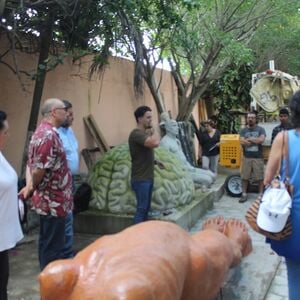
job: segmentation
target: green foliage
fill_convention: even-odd
[[[91,0],[81,1],[68,0],[60,1],[42,1],[32,2],[28,2],[18,5],[12,10],[6,10],[4,16],[5,22],[5,26],[0,26],[0,34],[8,34],[11,49],[32,53],[41,52],[40,45],[41,37],[46,28],[51,26],[52,30],[50,54],[51,58],[38,66],[38,70],[52,70],[59,64],[63,63],[65,56],[74,54],[74,61],[84,55],[93,53],[96,49],[103,59],[107,59],[109,52],[107,49],[113,45],[113,27],[116,27],[116,23],[114,23],[110,13],[105,6],[101,5],[102,1],[95,1]],[[103,42],[95,44],[95,39]]]
[[[240,125],[239,122],[239,118],[242,113],[249,110],[251,98],[249,93],[251,86],[251,77],[253,70],[252,66],[248,64],[244,64],[239,67],[235,65],[230,66],[220,79],[212,82],[204,95],[204,99],[207,101],[213,101],[215,109],[217,113],[216,117],[218,129],[223,133],[237,133]]]
[[[250,45],[255,55],[255,66],[258,72],[268,69],[268,60],[274,60],[276,69],[286,72],[292,75],[300,75],[300,54],[299,50],[300,30],[300,20],[299,1],[289,1],[289,5],[285,5],[279,14],[270,19],[265,25],[258,28],[256,35]]]
[[[24,6],[18,6],[15,11],[5,12],[7,22],[13,29],[4,33],[8,33],[15,48],[23,51],[34,52],[38,49],[39,37],[50,15],[52,16],[53,33],[51,54],[56,57],[51,59],[38,67],[39,71],[52,69],[64,59],[61,53],[73,54],[75,60],[89,53],[96,54],[90,72],[100,72],[107,63],[108,56],[112,53],[129,57],[136,63],[134,82],[136,87],[141,87],[144,79],[148,85],[158,108],[160,83],[154,76],[154,70],[158,63],[168,59],[172,71],[172,75],[177,86],[179,110],[178,120],[187,120],[198,100],[210,90],[209,82],[222,82],[223,99],[229,102],[228,107],[223,104],[222,108],[234,107],[236,95],[233,88],[229,96],[226,77],[235,78],[234,74],[230,74],[230,70],[236,69],[239,75],[239,66],[256,61],[255,65],[258,70],[272,57],[279,68],[292,74],[299,74],[300,67],[299,50],[299,6],[296,0],[263,0],[259,1],[235,0],[127,0],[45,1],[41,0],[24,2]],[[4,27],[0,27],[0,33]]]

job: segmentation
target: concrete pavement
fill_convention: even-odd
[[[249,232],[251,236],[253,245],[253,252],[247,257],[243,259],[241,265],[231,270],[229,273],[222,292],[223,300],[288,300],[287,278],[285,264],[283,260],[275,254],[265,242],[265,238],[255,232],[250,227]],[[191,230],[192,233],[202,229],[202,223],[208,218],[221,215],[225,218],[235,218],[243,220],[246,212],[251,203],[255,200],[258,194],[249,194],[248,201],[244,203],[238,203],[238,198],[234,198],[224,195],[219,201],[214,203],[214,208],[206,213],[205,217],[200,219]]]
[[[250,229],[254,249],[253,253],[244,259],[241,265],[229,272],[226,282],[222,290],[222,296],[218,299],[229,300],[287,300],[287,283],[285,267],[281,260],[264,242],[264,238]],[[23,243],[10,252],[10,265],[9,300],[35,300],[40,299],[39,294],[39,289],[37,281],[37,276],[39,272],[37,254],[37,233],[33,232],[27,236]],[[220,200],[214,203],[214,208],[206,213],[190,230],[191,234],[201,229],[203,221],[212,216],[222,215],[226,218],[236,218],[243,219],[247,208],[255,198],[257,194],[250,194],[249,199],[246,203],[240,204],[237,198],[233,198],[226,196],[221,197]],[[95,235],[81,234],[75,234],[75,250],[78,251],[100,236]]]

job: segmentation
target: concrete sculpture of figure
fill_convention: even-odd
[[[248,234],[246,227],[241,221],[232,219],[227,221],[220,217],[206,220],[202,230],[192,236],[175,224],[161,221],[148,221],[128,228],[120,233],[100,238],[76,255],[74,259],[60,260],[49,264],[39,276],[41,299],[46,300],[68,299],[77,300],[99,299],[104,300],[122,299],[131,300],[210,300],[215,299],[223,282],[225,275],[230,268],[239,264],[242,258],[250,253],[252,249],[251,240]]]
[[[160,145],[176,155],[183,163],[185,167],[186,171],[188,171],[193,179],[194,183],[201,186],[201,185],[210,186],[214,181],[216,176],[212,171],[193,167],[187,160],[183,152],[180,141],[177,137],[179,130],[178,124],[175,120],[168,118],[164,113],[160,116],[165,126],[166,134],[160,141]]]

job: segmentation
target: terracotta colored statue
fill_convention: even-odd
[[[241,221],[233,219],[226,221],[221,217],[207,220],[203,227],[203,230],[192,236],[175,224],[161,221],[149,221],[131,227],[117,234],[102,237],[77,254],[74,259],[62,260],[50,263],[39,276],[42,300],[74,299],[129,300],[194,300],[213,300],[217,295],[228,269],[240,263],[242,257],[247,255],[252,251],[251,241],[245,225]]]

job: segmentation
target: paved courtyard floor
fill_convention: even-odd
[[[236,269],[230,271],[227,281],[223,289],[223,300],[287,300],[288,298],[286,271],[284,262],[274,254],[266,243],[265,245],[263,237],[250,230],[254,249],[253,253],[243,260],[242,264]],[[9,300],[36,300],[40,299],[37,278],[39,271],[37,253],[37,232],[32,232],[26,236],[22,243],[14,249],[10,251],[10,263]],[[236,218],[243,219],[247,208],[255,198],[257,194],[251,194],[248,201],[242,204],[238,203],[237,199],[226,196],[223,196],[205,216],[198,221],[190,231],[192,233],[201,229],[203,221],[208,218],[213,216],[222,215],[226,218]],[[79,251],[99,237],[95,235],[81,234],[76,234],[74,243],[75,251]]]

